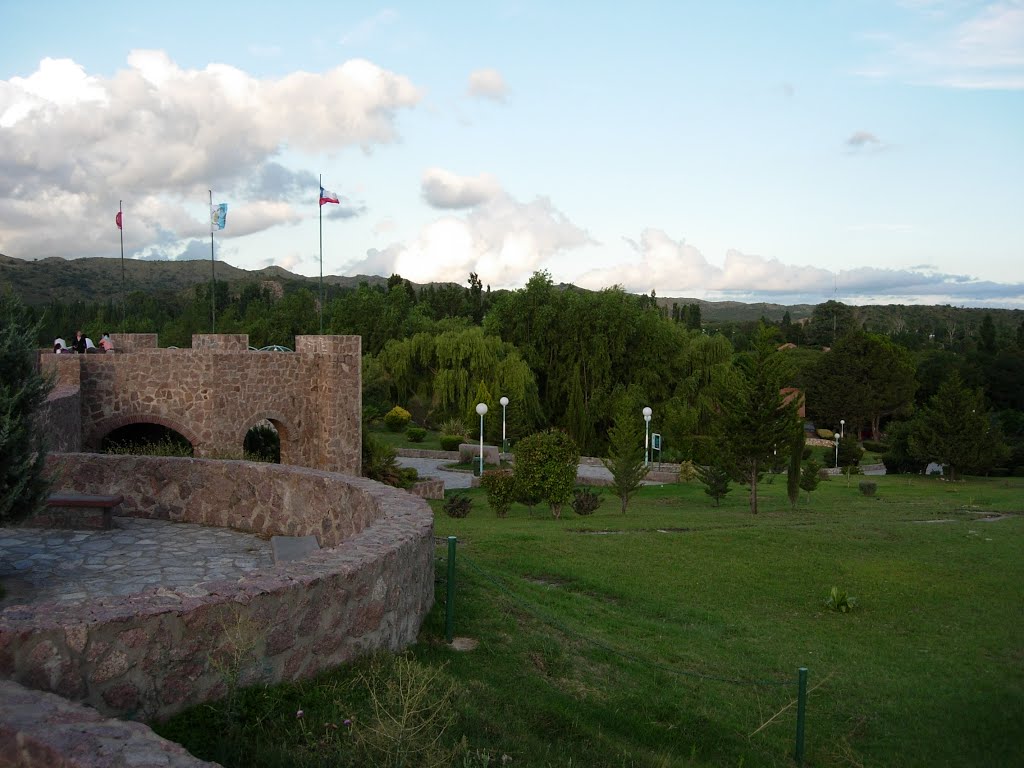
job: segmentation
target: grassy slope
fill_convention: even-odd
[[[513,756],[513,766],[788,765],[793,748],[794,715],[791,709],[755,735],[751,733],[794,698],[797,666],[810,668],[806,763],[815,766],[1021,765],[1024,754],[1021,584],[1024,580],[1024,516],[977,523],[978,512],[1024,510],[1024,482],[999,480],[952,485],[935,480],[880,477],[874,500],[859,495],[856,479],[827,482],[794,512],[789,510],[783,481],[765,486],[764,510],[755,520],[745,510],[744,490],[736,488],[717,510],[695,485],[644,489],[625,518],[610,499],[592,518],[568,515],[560,522],[517,505],[508,519],[496,520],[476,491],[476,509],[463,521],[437,516],[436,534],[460,538],[456,634],[477,638],[478,650],[456,654],[443,644],[443,589],[413,654],[432,665],[444,664],[462,691],[454,733],[465,734],[472,748]],[[851,614],[834,613],[821,605],[833,583],[856,595],[861,606]],[[345,670],[302,688],[301,701],[317,701],[316,689],[350,683],[357,671]],[[750,680],[784,680],[785,686],[753,686]],[[341,717],[325,700],[322,718]],[[586,531],[614,530],[622,533],[587,536]],[[276,689],[275,696],[298,695],[291,689]],[[443,548],[437,570],[444,576]]]

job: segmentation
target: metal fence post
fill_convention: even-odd
[[[803,765],[804,751],[805,716],[807,689],[807,679],[808,671],[806,667],[801,667],[798,671],[797,727],[796,732],[795,761],[798,767]]]
[[[446,609],[445,632],[446,642],[451,643],[453,639],[454,627],[455,570],[456,545],[457,537],[450,536],[446,538],[448,543],[447,570]]]

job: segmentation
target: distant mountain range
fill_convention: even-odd
[[[57,300],[65,303],[116,300],[120,298],[122,261],[117,258],[62,259],[57,257],[28,261],[0,254],[0,291],[11,290],[27,304],[38,306]],[[899,331],[901,326],[923,327],[924,322],[938,319],[948,322],[961,317],[965,326],[976,327],[985,313],[991,313],[999,326],[1018,325],[1024,317],[1024,310],[1014,310],[892,305],[862,306],[857,311],[872,329]],[[126,291],[179,294],[209,281],[211,276],[210,263],[204,260],[176,261],[152,261],[125,259],[124,265]],[[787,311],[794,322],[811,316],[814,308],[811,304],[785,305],[770,303],[750,303],[657,296],[657,304],[670,310],[673,302],[681,306],[695,303],[700,306],[703,321],[713,323],[757,321],[761,316],[778,323]],[[235,288],[252,283],[275,282],[285,290],[299,287],[316,289],[318,278],[294,274],[278,266],[249,271],[219,260],[216,265],[216,277]],[[324,275],[324,285],[354,288],[364,281],[372,285],[386,285],[388,277],[359,275],[352,277]]]

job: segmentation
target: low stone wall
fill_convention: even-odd
[[[81,450],[81,432],[80,393],[77,385],[65,385],[55,387],[48,397],[37,417],[40,429],[45,437],[49,451],[58,452],[76,452]]]
[[[13,682],[0,680],[0,768],[108,768],[112,766],[163,766],[167,768],[213,768],[219,764],[198,760],[179,745],[162,738],[145,725],[109,719],[92,710],[52,694],[29,690]]]
[[[433,516],[425,501],[408,493],[361,478],[290,466],[168,458],[72,454],[50,456],[49,467],[61,476],[54,490],[124,495],[123,514],[229,527],[262,535],[316,535],[324,548],[302,560],[285,562],[237,580],[211,581],[183,590],[152,588],[135,595],[103,598],[76,605],[35,603],[0,610],[0,677],[91,705],[106,715],[135,719],[162,718],[199,702],[223,697],[231,680],[243,686],[304,678],[379,648],[396,650],[414,641],[433,600]]]
[[[409,490],[410,493],[425,499],[432,499],[437,500],[444,499],[444,481],[441,479],[423,479],[414,484]]]
[[[396,451],[396,456],[411,458],[430,458],[448,460],[455,462],[459,461],[460,455],[458,451],[448,451],[421,449],[398,448]]]

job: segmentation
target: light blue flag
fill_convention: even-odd
[[[226,217],[228,206],[226,203],[222,203],[215,206],[211,209],[211,231],[224,229],[226,222]]]

